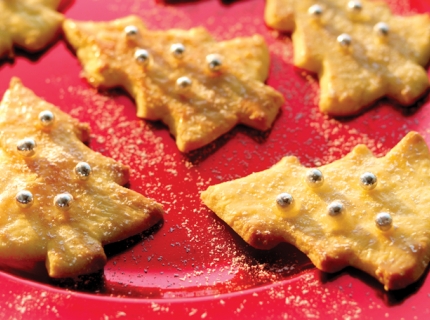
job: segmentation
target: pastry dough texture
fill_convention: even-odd
[[[430,258],[430,157],[428,148],[423,138],[417,132],[411,132],[382,158],[375,158],[366,146],[358,145],[344,158],[318,168],[324,177],[322,186],[309,186],[305,179],[309,169],[302,166],[296,157],[286,157],[269,169],[235,180],[211,186],[201,194],[202,201],[252,246],[268,250],[281,242],[291,243],[307,255],[318,269],[328,272],[336,272],[348,266],[353,266],[368,273],[380,281],[387,290],[403,288],[419,279],[427,268]],[[363,173],[371,173],[377,177],[376,187],[370,190],[361,186],[360,178]],[[289,198],[284,196],[280,206],[276,198],[283,193],[288,193],[294,200],[288,205]],[[379,228],[376,221],[388,224]],[[391,217],[391,223],[383,217]]]
[[[270,87],[263,84],[268,75],[269,65],[269,55],[267,47],[262,37],[257,35],[246,38],[236,38],[228,41],[216,42],[210,34],[202,27],[186,30],[172,29],[164,31],[154,31],[146,29],[142,21],[135,15],[107,22],[82,22],[66,20],[63,27],[67,39],[75,49],[84,69],[84,75],[94,87],[123,87],[136,101],[138,116],[150,120],[160,120],[168,126],[181,152],[188,152],[201,147],[211,142],[241,123],[259,130],[269,130],[284,100],[281,94]],[[220,64],[211,69],[207,60],[212,55],[218,56]],[[170,50],[176,45],[182,47],[182,53],[176,55]],[[141,59],[136,58],[139,49],[142,54]],[[127,34],[127,27],[135,30]],[[177,85],[182,78],[182,85]]]
[[[381,97],[388,96],[403,105],[408,106],[412,104],[428,90],[429,82],[425,68],[430,58],[430,19],[428,14],[420,14],[409,16],[394,16],[386,3],[378,1],[355,1],[356,9],[351,5],[352,1],[340,0],[266,0],[265,20],[267,25],[281,31],[293,32],[292,37],[294,48],[294,65],[317,74],[320,81],[320,90],[319,107],[322,112],[335,116],[349,116],[360,112]],[[342,33],[349,36],[349,40],[340,41]]]
[[[162,219],[163,213],[161,205],[129,189],[122,187],[129,180],[129,168],[88,148],[82,141],[87,141],[89,137],[89,127],[66,114],[54,106],[36,96],[32,91],[23,86],[19,79],[14,78],[0,105],[0,169],[2,173],[0,180],[0,265],[29,270],[39,263],[45,261],[49,276],[55,278],[72,277],[97,271],[103,268],[107,259],[103,249],[103,245],[124,239],[148,229]],[[22,139],[32,139],[36,144],[33,155],[28,152],[18,152],[17,147]],[[84,179],[76,173],[75,168],[81,162],[87,163],[91,169],[91,174]],[[24,190],[31,193],[33,200],[24,206],[16,199],[18,194]],[[68,207],[55,204],[57,195],[68,194],[72,199]],[[55,116],[48,126],[38,119],[41,111]]]
[[[56,36],[61,28],[64,16],[56,11],[61,1],[62,0],[0,0],[0,58],[5,57],[13,57],[13,49],[14,45],[31,52],[39,51],[48,45]]]

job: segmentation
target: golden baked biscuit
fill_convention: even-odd
[[[62,0],[0,0],[0,58],[7,56],[13,58],[13,46],[15,45],[26,50],[33,52],[41,50],[53,40],[58,33],[64,19],[63,15],[55,11]]]
[[[422,137],[417,132],[411,132],[383,158],[375,158],[366,146],[358,145],[344,158],[318,168],[310,169],[302,166],[296,157],[286,157],[269,169],[240,179],[211,186],[201,194],[202,201],[240,235],[249,244],[258,248],[269,249],[281,242],[291,243],[307,255],[318,269],[327,272],[336,272],[350,265],[369,273],[380,281],[386,290],[403,288],[419,279],[426,270],[430,257],[430,157],[428,148]]]
[[[136,99],[138,116],[150,120],[160,120],[165,123],[176,138],[176,142],[180,151],[188,152],[208,144],[240,123],[261,130],[266,130],[270,128],[284,100],[280,93],[262,83],[268,76],[269,56],[267,47],[262,37],[257,35],[247,38],[236,38],[228,41],[218,42],[203,28],[196,28],[188,30],[173,29],[165,31],[148,31],[137,16],[129,16],[124,18],[107,22],[81,22],[66,20],[63,27],[67,40],[77,51],[77,56],[83,65],[86,79],[95,87],[122,87]]]
[[[14,78],[0,105],[0,182],[0,265],[23,269],[31,269],[35,263],[46,260],[46,267],[50,276],[54,278],[69,277],[91,273],[103,268],[106,262],[106,257],[102,245],[121,240],[141,232],[158,222],[163,216],[161,205],[133,191],[119,186],[127,183],[129,176],[129,168],[90,149],[82,142],[89,138],[89,125],[80,123],[54,106],[37,97],[32,91],[24,87],[19,79]]]
[[[427,91],[429,83],[425,67],[430,59],[430,19],[428,14],[414,15],[405,17],[393,15],[386,3],[374,1],[321,0],[317,2],[312,0],[267,0],[265,15],[266,23],[273,28],[283,31],[293,32],[292,38],[294,46],[294,65],[318,74],[320,81],[320,92],[319,107],[322,112],[336,116],[344,116],[356,114],[383,96],[387,96],[406,106],[410,105]]]

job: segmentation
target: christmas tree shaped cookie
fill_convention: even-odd
[[[163,216],[163,210],[159,204],[133,191],[119,186],[128,182],[129,168],[120,164],[93,151],[82,143],[89,137],[89,128],[38,97],[31,91],[23,86],[18,79],[13,79],[0,105],[0,169],[2,173],[0,180],[0,264],[21,269],[31,269],[36,262],[46,261],[46,267],[50,276],[55,278],[68,277],[95,272],[105,266],[106,258],[102,245],[121,240],[141,232],[158,222]]]
[[[141,20],[134,15],[109,22],[79,22],[66,20],[63,27],[67,39],[77,51],[77,56],[83,65],[86,78],[95,87],[122,87],[133,96],[136,101],[138,116],[150,120],[160,120],[165,123],[176,138],[176,142],[180,151],[188,152],[208,144],[240,123],[261,130],[266,130],[270,128],[284,100],[280,93],[262,83],[268,76],[269,58],[267,47],[262,37],[237,38],[229,41],[216,42],[204,28],[196,28],[189,30],[172,29],[165,31],[153,31],[146,29]]]
[[[31,52],[38,51],[42,49],[54,39],[58,32],[64,19],[63,15],[55,11],[62,0],[0,0],[0,58],[6,56],[13,57],[13,46],[15,45]]]
[[[383,96],[388,96],[403,105],[410,105],[427,90],[429,83],[426,70],[422,67],[428,63],[430,55],[430,19],[428,14],[401,17],[392,14],[386,3],[374,1],[320,0],[267,0],[265,15],[266,24],[281,31],[294,32],[292,36],[294,47],[294,65],[316,73],[320,80],[320,94],[319,107],[322,112],[337,116],[344,116],[356,114]]]
[[[427,145],[419,133],[411,132],[383,158],[375,158],[366,146],[358,145],[344,158],[316,169],[304,168],[295,157],[285,157],[270,169],[236,180],[212,186],[201,194],[202,201],[240,235],[249,244],[258,248],[271,248],[281,242],[291,243],[308,255],[317,268],[327,272],[336,272],[350,265],[369,273],[380,281],[387,290],[403,288],[417,280],[424,273],[430,259],[430,157]]]

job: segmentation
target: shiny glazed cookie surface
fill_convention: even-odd
[[[336,272],[350,265],[369,273],[380,281],[387,290],[402,288],[418,280],[426,269],[430,258],[430,217],[429,213],[430,193],[430,157],[427,145],[419,133],[411,132],[383,158],[375,158],[366,146],[358,145],[344,158],[318,168],[311,169],[303,167],[296,157],[285,157],[270,169],[239,179],[212,186],[201,194],[202,201],[246,241],[257,248],[269,249],[281,242],[291,243],[306,254],[318,269],[328,272]]]
[[[141,20],[133,15],[120,19],[102,23],[66,20],[63,27],[68,41],[76,49],[78,57],[84,68],[85,76],[91,84],[97,87],[122,87],[133,96],[136,101],[138,116],[150,120],[160,120],[165,123],[176,138],[176,142],[180,151],[187,152],[201,147],[213,141],[240,123],[261,130],[269,130],[284,100],[280,93],[262,83],[268,76],[269,56],[267,47],[262,37],[257,35],[246,38],[236,38],[228,41],[216,42],[204,28],[196,28],[188,30],[173,29],[164,31],[154,31],[146,29]]]
[[[164,217],[161,205],[131,190],[121,187],[129,180],[129,168],[88,148],[83,142],[89,139],[89,127],[85,124],[80,123],[54,106],[39,98],[30,90],[24,87],[18,78],[11,80],[10,89],[6,92],[0,105],[0,169],[2,173],[0,180],[0,264],[30,271],[36,262],[45,261],[49,276],[56,278],[69,277],[91,273],[102,269],[107,260],[102,245],[124,239],[148,229]]]
[[[393,15],[386,3],[375,1],[322,0],[317,2],[312,0],[268,0],[266,4],[265,20],[268,25],[280,31],[293,32],[292,38],[294,46],[294,65],[316,73],[320,80],[320,92],[319,107],[322,112],[336,116],[344,116],[356,114],[383,96],[387,96],[406,106],[412,104],[428,90],[429,83],[425,67],[430,59],[430,19],[428,14],[414,15],[405,17]]]

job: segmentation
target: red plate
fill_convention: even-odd
[[[152,29],[185,28],[203,25],[220,40],[259,33],[265,37],[271,50],[272,64],[268,84],[281,91],[286,97],[286,102],[271,132],[263,133],[240,126],[208,146],[189,155],[180,154],[165,126],[159,123],[150,123],[136,118],[134,102],[121,91],[99,92],[79,77],[82,67],[62,39],[40,55],[18,54],[14,62],[0,63],[0,93],[5,91],[12,76],[17,76],[36,93],[82,121],[89,122],[92,128],[91,148],[132,167],[131,188],[163,203],[166,213],[164,224],[142,235],[105,247],[110,258],[103,272],[74,281],[51,281],[43,269],[35,276],[0,272],[0,318],[47,318],[100,319],[165,317],[214,318],[367,318],[425,318],[430,312],[430,279],[425,275],[418,282],[403,290],[386,293],[380,284],[368,275],[351,268],[335,274],[326,274],[317,270],[301,252],[285,243],[268,252],[252,249],[200,202],[198,193],[210,185],[266,169],[285,155],[297,155],[305,166],[320,165],[337,159],[349,152],[354,145],[365,142],[377,155],[383,155],[409,131],[415,130],[424,135],[429,143],[430,105],[428,94],[411,109],[401,108],[391,101],[382,100],[364,114],[350,119],[333,119],[322,115],[317,111],[318,84],[314,77],[292,66],[292,39],[267,28],[262,20],[264,1],[178,1],[162,2],[130,0],[75,0],[65,11],[67,17],[82,20],[108,20],[130,14],[141,16]],[[390,5],[396,13],[430,12],[430,4],[424,0],[389,0]]]

